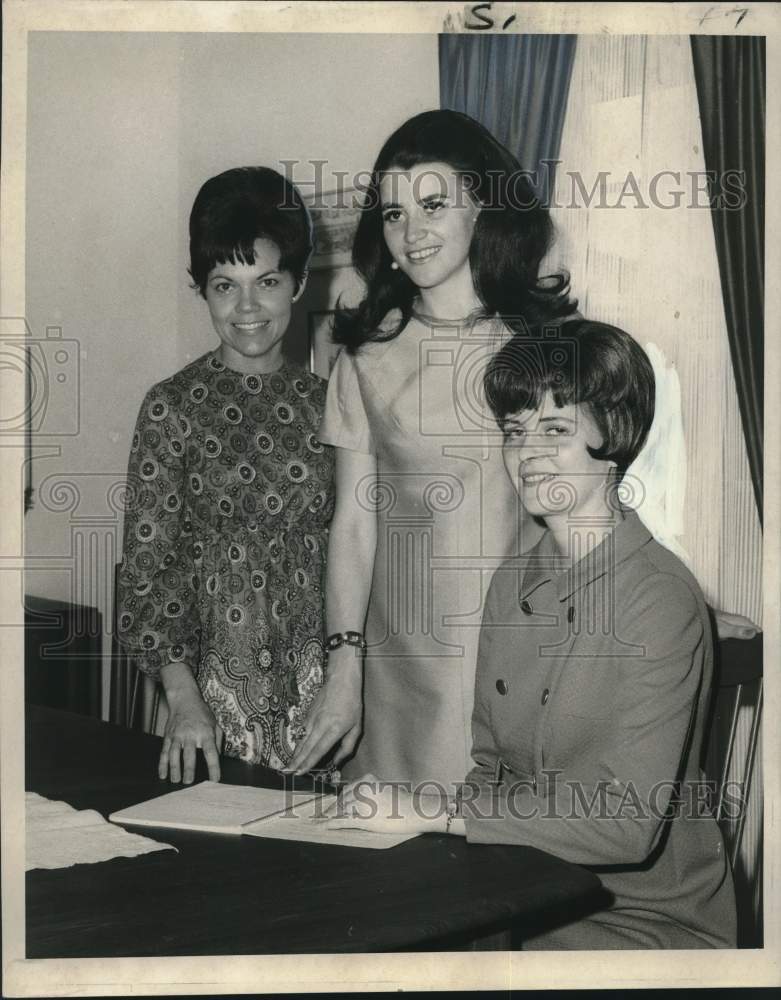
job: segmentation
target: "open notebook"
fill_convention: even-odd
[[[373,848],[387,848],[412,838],[415,833],[383,834],[355,829],[327,831],[316,819],[335,797],[331,795],[234,785],[204,781],[112,813],[108,820],[119,824],[178,829],[204,832],[295,840],[324,844]]]

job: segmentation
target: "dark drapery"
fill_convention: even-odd
[[[544,200],[552,191],[554,166],[540,166],[545,160],[554,160],[558,156],[575,51],[576,35],[555,35],[487,34],[443,34],[439,36],[440,107],[467,113],[480,122],[517,156],[525,170],[537,173],[539,180],[534,186]]]
[[[759,516],[762,521],[763,441],[764,258],[765,82],[765,38],[752,36],[692,36],[691,43],[701,122],[706,170],[713,173],[709,182],[715,238],[731,354],[749,462]],[[735,191],[746,193],[743,205],[736,205]]]

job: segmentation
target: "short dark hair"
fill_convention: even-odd
[[[190,216],[190,276],[204,298],[208,274],[218,264],[240,262],[254,264],[254,243],[256,239],[270,239],[280,250],[279,270],[292,273],[297,285],[302,284],[313,247],[312,222],[308,212],[298,191],[292,183],[270,167],[255,166],[230,169],[206,181],[196,196]]]
[[[409,321],[417,288],[403,271],[391,269],[391,256],[385,242],[379,189],[383,174],[393,170],[407,170],[426,163],[444,163],[468,181],[470,194],[484,206],[476,221],[470,251],[470,264],[475,287],[487,316],[501,315],[512,329],[571,313],[575,307],[568,297],[569,279],[564,273],[539,279],[539,267],[554,238],[553,225],[547,208],[541,204],[517,158],[481,124],[464,113],[443,109],[423,112],[406,121],[386,140],[375,162],[353,244],[353,265],[366,284],[366,295],[357,309],[337,309],[333,337],[353,352],[365,341],[391,339],[399,334]],[[388,335],[377,335],[387,312],[399,308],[402,319]]]
[[[547,329],[537,327],[528,335],[516,334],[494,356],[487,367],[484,382],[486,399],[500,426],[507,415],[539,408],[546,393],[550,392],[556,405],[583,404],[587,407],[604,440],[600,448],[588,448],[593,458],[615,461],[619,478],[640,452],[653,420],[655,401],[655,378],[649,359],[641,347],[628,333],[614,326],[576,318]]]

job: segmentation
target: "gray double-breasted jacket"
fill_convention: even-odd
[[[486,601],[479,649],[473,722],[473,767],[465,785],[462,806],[468,841],[530,845],[596,869],[614,902],[606,909],[530,940],[529,948],[735,947],[735,913],[732,883],[720,831],[705,802],[699,760],[712,674],[712,637],[706,603],[694,578],[676,557],[656,542],[633,511],[610,530],[611,525],[593,525],[597,545],[581,560],[573,551],[572,568],[563,571],[550,532],[522,559],[509,560],[495,572]]]

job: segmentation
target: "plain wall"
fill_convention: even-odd
[[[49,411],[33,441],[32,480],[35,507],[26,516],[27,593],[97,606],[104,613],[104,634],[111,634],[113,567],[121,553],[121,489],[133,426],[145,390],[216,344],[205,303],[188,285],[187,224],[192,200],[205,179],[232,166],[262,163],[282,170],[281,159],[327,159],[327,170],[369,170],[384,138],[408,116],[439,104],[436,35],[41,33],[31,35],[29,49],[26,238],[26,317],[34,340],[61,337],[67,356],[67,380],[55,383],[54,346],[47,344]],[[307,308],[328,308],[339,288],[351,286],[351,271],[346,269],[314,275]],[[312,194],[313,167],[303,166],[292,173],[305,195]]]

